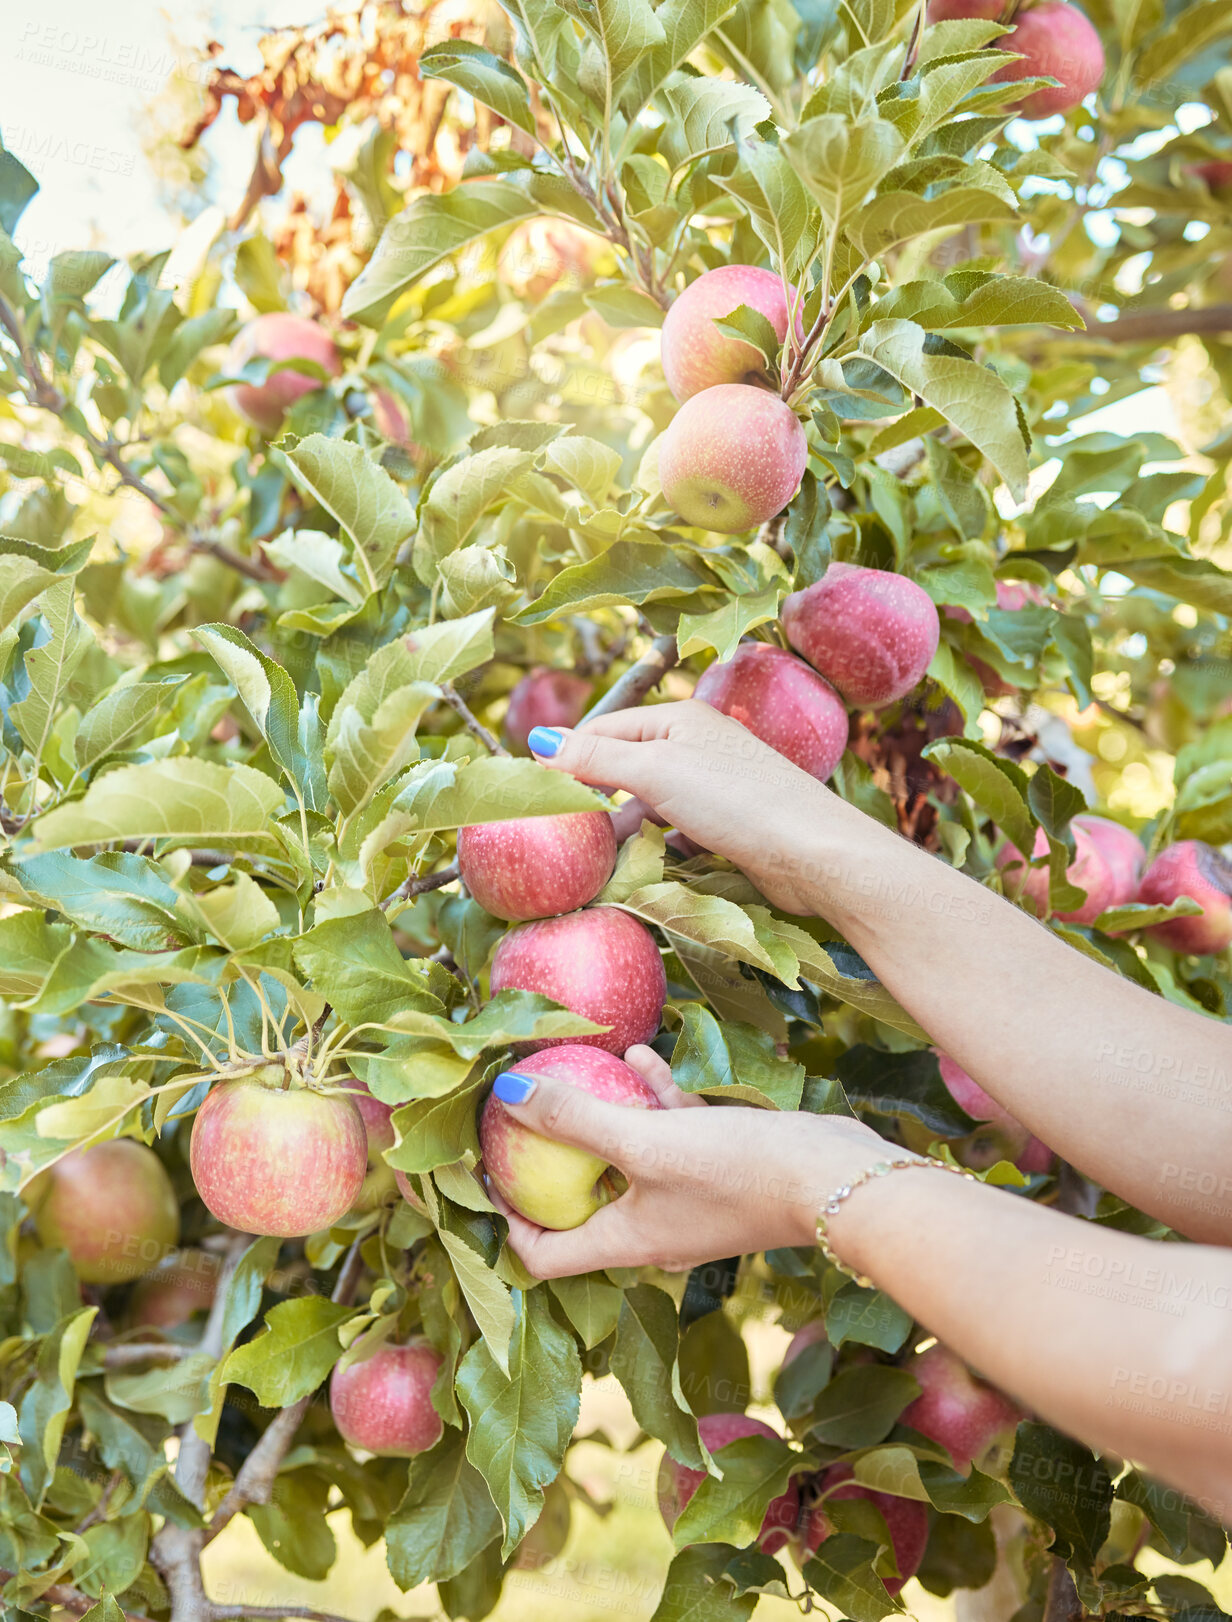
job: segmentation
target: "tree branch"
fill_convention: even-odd
[[[458,879],[459,870],[456,862],[447,867],[419,877],[411,876],[403,884],[381,903],[382,909],[387,910],[399,903],[421,894],[441,887]]]
[[[243,1605],[219,1605],[211,1604],[209,1608],[210,1617],[218,1622],[230,1618],[309,1619],[309,1622],[350,1622],[350,1619],[332,1613],[299,1606],[280,1606],[270,1607]]]
[[[480,722],[451,683],[447,682],[442,684],[442,699],[461,719],[466,729],[483,744],[492,755],[508,757],[510,753],[487,727]]]
[[[242,1465],[232,1485],[202,1536],[202,1547],[213,1541],[231,1520],[250,1503],[264,1504],[269,1501],[278,1471],[312,1399],[311,1393],[279,1413],[266,1429]],[[363,1267],[360,1245],[357,1240],[347,1254],[331,1297],[336,1304],[347,1304],[353,1299]],[[217,1616],[258,1615],[293,1615],[291,1611],[262,1611],[242,1608],[212,1608],[211,1614]],[[307,1612],[301,1614],[314,1616],[319,1613]]]
[[[651,646],[614,684],[583,718],[582,725],[598,716],[637,706],[646,695],[679,660],[676,638],[670,635],[656,637]]]
[[[36,1600],[83,1614],[99,1602],[70,1585],[62,1584],[53,1584],[38,1595]],[[150,1618],[141,1613],[133,1611],[122,1611],[128,1622],[153,1622]],[[5,1583],[19,1574],[11,1570],[0,1567],[0,1583]],[[293,1614],[289,1612],[280,1614]]]
[[[103,1347],[103,1360],[105,1368],[123,1368],[148,1361],[162,1361],[175,1362],[192,1355],[196,1349],[170,1342],[157,1343],[120,1343]]]
[[[1091,322],[1085,331],[1068,332],[1064,336],[1068,342],[1111,342],[1129,344],[1152,342],[1163,344],[1185,335],[1232,333],[1232,303],[1193,309],[1170,309],[1125,316],[1106,322]]]

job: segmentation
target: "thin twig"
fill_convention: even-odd
[[[451,683],[445,682],[441,689],[443,701],[461,718],[466,729],[485,746],[491,754],[499,756],[509,756],[510,752],[499,741],[491,731],[478,720],[464,700]]]
[[[101,1493],[98,1503],[83,1518],[75,1528],[75,1533],[79,1536],[90,1527],[105,1520],[111,1498],[119,1485],[125,1478],[123,1470],[116,1468],[112,1472]]]
[[[251,1240],[247,1234],[236,1234],[224,1255],[208,1317],[196,1350],[216,1360],[222,1355],[225,1322],[230,1284],[243,1251]],[[211,1456],[211,1447],[195,1430],[193,1423],[190,1419],[182,1428],[175,1472],[176,1484],[185,1497],[199,1508],[203,1506],[205,1485]]]
[[[81,1614],[98,1604],[97,1600],[66,1584],[53,1584],[37,1595],[37,1601],[65,1608]],[[122,1611],[128,1622],[152,1622],[151,1618],[138,1611]],[[0,1583],[6,1582],[19,1574],[10,1569],[0,1568]]]
[[[456,863],[426,875],[410,877],[379,905],[386,910],[404,901],[411,899],[418,895],[444,886],[458,879],[459,870]]]
[[[581,725],[602,715],[637,706],[646,695],[680,659],[675,635],[663,635],[655,638],[651,646],[614,684],[583,718]]]
[[[351,1622],[351,1619],[333,1613],[300,1606],[279,1606],[271,1607],[244,1605],[218,1605],[211,1603],[209,1607],[209,1616],[219,1622],[231,1618],[308,1619],[308,1622]]]
[[[205,1530],[202,1541],[203,1547],[213,1541],[231,1520],[249,1504],[263,1504],[269,1501],[280,1466],[311,1403],[313,1393],[280,1411],[244,1461],[231,1487]],[[355,1241],[343,1262],[331,1299],[337,1304],[348,1304],[353,1298],[363,1269],[360,1242]],[[211,1615],[290,1614],[231,1610],[211,1611]]]

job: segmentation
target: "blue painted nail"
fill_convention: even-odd
[[[538,726],[531,729],[528,735],[528,744],[533,753],[550,758],[558,752],[563,741],[563,733],[558,729]]]
[[[537,1084],[535,1079],[516,1072],[502,1072],[496,1077],[493,1088],[496,1097],[504,1103],[517,1105],[526,1102],[533,1092]]]

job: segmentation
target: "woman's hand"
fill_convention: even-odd
[[[798,880],[802,858],[830,797],[824,787],[733,719],[696,700],[625,710],[598,717],[579,729],[535,728],[529,742],[539,761],[594,786],[616,786],[635,795],[663,820],[703,847],[727,858],[743,870],[772,903],[786,911],[805,912]]]
[[[540,1278],[571,1276],[602,1268],[650,1265],[674,1272],[731,1255],[812,1243],[817,1210],[835,1189],[887,1155],[887,1145],[873,1130],[850,1118],[731,1106],[713,1107],[676,1087],[667,1064],[647,1046],[631,1048],[624,1057],[648,1082],[664,1105],[661,1111],[635,1109],[600,1101],[567,1083],[540,1078],[523,1104],[503,1103],[516,1120],[553,1139],[587,1149],[617,1167],[628,1180],[628,1190],[576,1229],[559,1232],[541,1229],[514,1212],[493,1188],[488,1192],[508,1221],[512,1246],[530,1272]]]

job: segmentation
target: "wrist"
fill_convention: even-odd
[[[923,1183],[931,1180],[935,1187],[958,1178],[971,1182],[978,1181],[974,1173],[962,1166],[887,1145],[885,1154],[832,1192],[818,1210],[815,1226],[815,1241],[827,1260],[864,1286],[874,1286],[874,1279],[868,1275],[878,1248],[874,1240],[879,1218],[884,1218],[886,1207],[924,1191]]]

